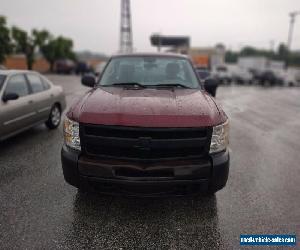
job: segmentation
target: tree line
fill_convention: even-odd
[[[52,35],[49,31],[45,30],[41,30],[33,29],[30,33],[16,26],[8,27],[7,24],[5,16],[0,16],[0,64],[4,62],[6,57],[11,54],[17,53],[21,53],[25,55],[28,69],[31,70],[33,66],[35,59],[35,53],[40,52],[50,64],[50,70],[53,71],[55,61],[59,59],[70,59],[75,60],[76,58],[75,54],[73,51],[73,42],[71,39],[61,36],[56,37]]]
[[[293,66],[300,66],[300,52],[290,51],[289,51],[287,47],[284,43],[280,43],[276,51],[271,50],[259,49],[256,48],[251,46],[247,46],[243,47],[240,51],[234,51],[230,50],[226,51],[225,57],[225,61],[229,63],[236,63],[238,59],[238,57],[243,56],[263,56],[273,60],[280,60],[286,62],[288,65]]]

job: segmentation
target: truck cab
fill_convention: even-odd
[[[174,54],[125,54],[113,56],[108,63],[98,80],[92,75],[83,76],[82,83],[92,88],[68,110],[64,124],[64,143],[61,154],[63,172],[66,182],[82,190],[111,194],[117,194],[133,196],[151,196],[196,194],[201,193],[212,194],[221,189],[226,185],[229,169],[229,154],[228,143],[229,125],[228,118],[225,113],[212,97],[205,92],[189,59],[185,56]]]

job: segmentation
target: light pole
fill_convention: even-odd
[[[287,44],[288,54],[289,54],[291,49],[292,39],[294,26],[297,14],[298,15],[300,15],[300,11],[296,11],[289,13],[290,19],[290,20],[288,36]],[[289,56],[290,55],[287,55],[286,63],[288,67],[289,58],[288,60]]]
[[[131,13],[130,4],[130,0],[121,0],[121,18],[120,37],[120,47],[119,51],[122,53],[132,53],[133,51],[133,45],[132,32]]]
[[[292,41],[292,38],[294,26],[295,20],[297,15],[300,15],[300,11],[297,11],[289,13],[290,18],[290,22],[288,35],[288,39],[287,44],[288,50],[290,50]]]

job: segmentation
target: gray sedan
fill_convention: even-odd
[[[53,85],[48,79],[38,73],[31,71],[9,70],[0,70],[0,141],[5,139],[34,126],[44,122],[49,129],[54,129],[59,126],[61,119],[61,115],[66,106],[65,96],[61,87]]]

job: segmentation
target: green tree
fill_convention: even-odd
[[[50,70],[53,71],[55,61],[61,59],[70,59],[74,60],[76,59],[75,54],[73,51],[73,41],[70,39],[60,36],[58,38],[52,39],[54,38],[51,39],[41,47],[41,51],[44,56],[46,59],[50,64]]]
[[[293,52],[295,53],[290,53],[289,62],[290,65],[297,66],[299,67],[300,65],[300,53],[298,52],[299,53]]]
[[[225,57],[225,62],[230,63],[236,63],[238,59],[239,53],[237,52],[233,52],[235,51],[228,50],[227,52],[226,50]]]
[[[36,30],[32,30],[31,34],[28,34],[26,31],[14,26],[13,28],[12,26],[12,36],[14,43],[14,49],[16,53],[21,53],[25,55],[28,69],[31,70],[35,59],[35,54],[38,48],[39,48],[43,47],[46,42],[46,41],[50,39],[50,35],[48,31],[44,30],[40,31]]]
[[[254,49],[256,48],[249,46],[247,46],[241,49],[243,50],[240,51],[240,55],[243,56],[252,56],[257,55],[257,49]]]
[[[242,49],[240,52],[240,56],[262,56],[266,57],[270,59],[275,59],[276,55],[274,52],[275,51],[263,49],[258,49],[254,47],[248,46],[247,46],[243,48]]]
[[[12,26],[12,36],[14,44],[14,51],[17,53],[21,53],[25,55],[26,57],[27,65],[28,69],[32,69],[32,67],[34,60],[34,47],[32,39],[29,36],[27,32],[19,28],[14,26],[13,28]]]
[[[41,47],[41,51],[44,56],[49,63],[50,65],[50,71],[53,72],[54,64],[56,60],[56,41],[51,39],[52,40],[48,41],[49,42]]]
[[[0,16],[0,63],[3,63],[5,59],[6,56],[12,52],[12,46],[10,37],[10,33],[9,29],[6,25],[6,18],[2,16]]]
[[[38,47],[41,52],[41,47],[43,47],[50,39],[51,41],[52,35],[46,30],[42,30],[40,31],[35,29],[32,31],[32,35],[34,40],[35,45],[38,46]]]
[[[278,49],[277,53],[278,59],[285,60],[288,58],[289,52],[287,47],[284,43],[280,43],[279,47],[278,45]]]

